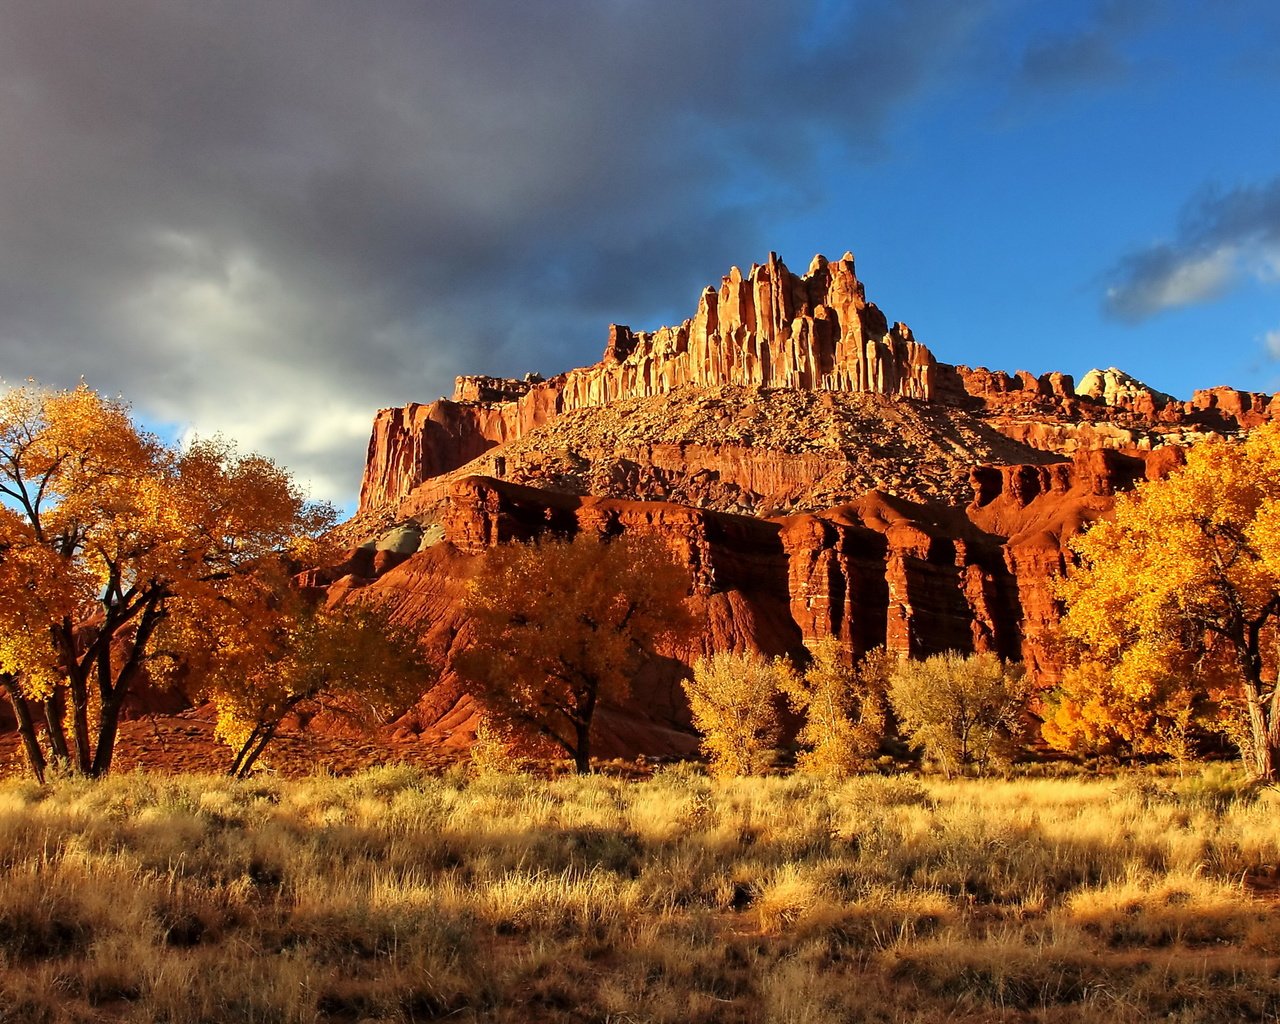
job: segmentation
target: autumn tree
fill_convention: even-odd
[[[549,539],[529,544],[511,543],[490,549],[470,587],[466,604],[471,624],[470,647],[456,664],[460,674],[471,681],[484,708],[496,722],[527,729],[567,752],[579,773],[590,772],[592,722],[601,702],[620,700],[629,694],[633,675],[659,641],[688,629],[689,620],[684,601],[692,585],[688,570],[657,542],[623,535],[609,540],[583,531],[571,540]]]
[[[1193,755],[1197,735],[1220,730],[1216,717],[1220,709],[1212,694],[1195,685],[1189,674],[1153,673],[1137,681],[1137,686],[1123,686],[1123,677],[1104,664],[1087,658],[1066,666],[1060,683],[1044,697],[1042,712],[1041,736],[1055,749],[1085,756],[1163,754],[1174,758],[1180,765]]]
[[[886,684],[891,665],[882,647],[870,652],[856,663],[835,638],[824,638],[809,644],[809,664],[802,670],[785,665],[779,676],[780,686],[794,712],[804,715],[804,722],[796,738],[802,749],[797,759],[797,770],[811,774],[845,776],[865,769],[879,745],[886,723]]]
[[[947,775],[966,773],[972,766],[979,774],[1011,755],[1030,693],[1020,666],[1006,664],[989,651],[967,655],[951,650],[919,661],[900,661],[889,676],[889,698],[904,735],[935,761]]]
[[[1280,617],[1280,424],[1267,424],[1238,442],[1213,437],[1189,449],[1185,466],[1117,498],[1113,518],[1099,522],[1072,543],[1080,564],[1063,582],[1060,593],[1068,608],[1061,626],[1066,636],[1113,674],[1118,699],[1140,699],[1152,678],[1179,677],[1212,686],[1214,673],[1228,672],[1243,719],[1242,752],[1256,777],[1275,781],[1280,763],[1280,700],[1275,683],[1277,621]]]
[[[778,703],[783,677],[792,671],[784,660],[767,658],[755,652],[720,652],[694,661],[691,678],[683,683],[694,726],[702,736],[702,751],[708,757],[711,774],[726,777],[756,774],[764,768],[778,740]]]
[[[330,608],[293,588],[288,579],[264,568],[242,580],[237,592],[200,621],[186,619],[161,627],[160,648],[171,642],[182,655],[174,661],[175,666],[197,680],[196,696],[212,701],[217,715],[215,733],[234,753],[228,774],[242,778],[248,775],[287,717],[292,713],[327,714],[364,728],[406,708],[431,686],[435,674],[416,630],[395,621],[385,605],[357,597]],[[192,633],[208,631],[214,625],[214,641],[201,644]]]
[[[51,758],[76,772],[99,777],[110,768],[120,716],[153,654],[156,631],[166,618],[201,617],[224,600],[229,586],[262,558],[301,548],[333,521],[332,508],[308,504],[285,472],[264,457],[240,455],[222,439],[197,441],[181,451],[136,428],[124,403],[104,398],[84,385],[54,392],[34,385],[9,390],[0,401],[0,672],[15,711],[32,769],[40,777],[47,761],[36,740],[35,721],[42,718]]]

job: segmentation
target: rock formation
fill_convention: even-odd
[[[736,266],[723,278],[719,290],[709,287],[701,295],[695,315],[678,326],[634,334],[627,326],[611,325],[602,362],[545,380],[514,381],[472,376],[457,378],[453,399],[380,411],[375,420],[361,493],[361,511],[396,502],[424,480],[458,468],[488,449],[520,436],[566,412],[664,394],[683,386],[734,385],[816,391],[866,392],[926,400],[934,393],[936,360],[903,323],[889,325],[877,306],[867,302],[850,253],[833,263],[816,256],[804,278],[791,273],[773,252],[764,265],[753,265],[745,277]]]
[[[1169,445],[1156,452],[1128,455],[1106,450],[1083,453],[1074,462],[973,468],[974,501],[962,508],[912,502],[873,491],[850,503],[819,512],[771,518],[736,515],[658,501],[639,501],[572,495],[473,475],[452,481],[439,532],[421,552],[375,563],[371,547],[307,581],[341,594],[360,590],[392,602],[400,616],[423,624],[446,663],[468,640],[460,599],[483,551],[496,544],[583,531],[658,537],[690,570],[697,586],[692,601],[703,627],[644,670],[630,704],[607,715],[603,750],[677,754],[686,719],[677,683],[684,664],[715,650],[750,648],[773,654],[794,653],[815,639],[834,636],[858,653],[880,646],[918,658],[944,650],[989,651],[1025,662],[1043,681],[1055,678],[1057,662],[1045,636],[1059,614],[1052,586],[1068,563],[1067,541],[1086,524],[1109,509],[1116,492],[1164,474],[1180,462],[1181,449]],[[457,677],[449,671],[402,724],[439,742],[473,725],[470,700]]]

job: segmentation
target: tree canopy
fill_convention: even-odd
[[[364,727],[405,709],[432,686],[436,672],[422,649],[420,633],[394,620],[385,605],[358,598],[330,607],[266,572],[245,580],[240,596],[216,609],[216,642],[201,645],[194,633],[210,631],[211,619],[183,619],[161,626],[161,640],[190,653],[180,666],[199,681],[194,695],[211,701],[217,710],[216,734],[233,752],[229,775],[246,777],[290,713],[327,714]]]
[[[883,736],[886,724],[886,684],[893,663],[884,648],[876,648],[854,663],[851,656],[833,636],[813,641],[809,646],[810,659],[803,671],[785,665],[779,684],[793,710],[806,716],[796,739],[801,748],[796,767],[802,772],[840,777],[866,769]]]
[[[1237,711],[1241,751],[1257,776],[1274,780],[1280,760],[1280,715],[1276,686],[1276,628],[1280,613],[1280,424],[1258,427],[1240,441],[1210,438],[1189,449],[1185,465],[1162,479],[1141,484],[1132,492],[1118,497],[1113,518],[1099,522],[1072,543],[1080,564],[1065,580],[1059,593],[1068,606],[1061,628],[1085,657],[1099,661],[1111,674],[1115,699],[1141,704],[1152,700],[1171,678],[1207,689],[1227,685],[1225,708]]]
[[[197,621],[234,597],[238,580],[262,561],[305,552],[334,519],[331,507],[308,503],[286,472],[261,455],[241,455],[222,439],[204,439],[180,450],[135,427],[124,403],[103,397],[86,386],[56,392],[33,384],[8,391],[0,400],[0,674],[15,709],[33,771],[41,777],[47,761],[35,738],[34,718],[41,711],[52,757],[72,770],[95,776],[109,771],[120,714],[148,662],[157,655],[156,632],[164,620],[187,617]],[[205,632],[196,642],[217,642]]]
[[[633,675],[656,642],[686,629],[690,622],[684,602],[692,584],[688,570],[657,542],[625,535],[608,540],[582,531],[570,541],[550,539],[528,544],[512,543],[490,549],[470,588],[467,604],[471,625],[471,645],[458,663],[459,672],[474,684],[482,705],[499,721],[520,726],[550,741],[572,757],[579,772],[590,771],[592,721],[601,700],[618,700],[629,694]]]

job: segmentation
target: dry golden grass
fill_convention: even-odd
[[[419,1022],[428,1020],[654,1022],[984,1021],[1093,1022],[1276,1020],[1280,1007],[1280,907],[1260,888],[1280,864],[1276,794],[1250,793],[1222,772],[1180,781],[1137,775],[1109,780],[942,781],[863,776],[832,784],[799,777],[714,781],[682,767],[638,783],[600,777],[539,780],[520,775],[430,776],[410,768],[385,768],[346,779],[235,782],[213,777],[122,776],[97,784],[64,780],[44,789],[16,781],[0,785],[0,1022]]]

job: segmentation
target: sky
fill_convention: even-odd
[[[599,359],[612,321],[647,330],[691,316],[702,287],[775,251],[801,274],[814,254],[853,252],[869,297],[947,362],[1076,374],[1112,364],[1178,397],[1219,383],[1263,392],[1280,390],[1280,5],[1271,0],[847,0],[538,0],[110,0],[0,0],[0,378],[121,394],[148,426],[173,439],[220,433],[287,466],[314,497],[352,508],[375,410],[450,394],[457,373],[552,374]]]

